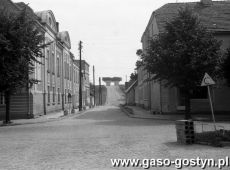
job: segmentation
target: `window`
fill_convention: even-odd
[[[49,73],[50,69],[50,54],[48,49],[47,51],[47,70]]]
[[[70,74],[69,76],[70,68],[69,63],[67,63],[67,79],[70,80]]]
[[[70,63],[70,72],[69,70],[70,78],[70,82],[72,79],[72,67]]]
[[[49,25],[52,26],[52,22],[50,16],[49,19]]]
[[[57,61],[57,76],[60,77],[60,60],[58,56]]]
[[[58,104],[60,104],[60,88],[58,88]]]
[[[51,64],[52,68],[52,73],[55,74],[55,59],[53,51],[52,53],[52,60]]]
[[[0,93],[0,105],[5,105],[5,98],[3,93]]]
[[[66,92],[66,88],[65,91],[65,105],[67,101],[66,99],[66,94],[67,96]]]
[[[66,80],[66,61],[64,61],[64,77]]]
[[[55,87],[53,87],[53,105],[55,102]]]
[[[76,83],[79,83],[78,77],[79,77],[78,74],[79,76],[79,72],[77,70],[76,73]]]
[[[47,87],[48,93],[48,106],[50,103],[50,87],[49,86]]]
[[[73,71],[73,81],[75,84],[75,68]]]

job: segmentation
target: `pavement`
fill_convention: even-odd
[[[125,96],[124,91],[123,93],[119,86],[106,86],[107,90],[106,105],[120,106],[118,105],[125,103]]]
[[[112,94],[107,102],[112,105],[100,106],[85,111],[79,114],[78,113],[68,116],[64,119],[57,119],[53,116],[45,117],[49,120],[53,120],[52,118],[60,121],[50,121],[45,123],[23,124],[19,126],[5,126],[0,128],[0,133],[1,137],[0,144],[0,170],[79,170],[105,170],[122,169],[127,170],[140,169],[144,169],[143,164],[137,167],[127,166],[129,167],[113,167],[111,163],[111,159],[138,159],[142,160],[147,159],[168,159],[172,160],[185,158],[186,159],[206,158],[215,159],[223,159],[227,156],[230,156],[230,147],[220,148],[195,144],[193,145],[182,145],[177,143],[175,124],[172,120],[142,119],[132,118],[123,113],[119,107],[121,96],[114,95],[119,101],[116,102]],[[150,169],[163,170],[176,170],[175,164],[168,167],[150,167]],[[182,167],[183,170],[200,170],[200,167],[193,167]],[[207,167],[204,169],[212,170],[216,170],[216,167]],[[116,93],[120,94],[119,90],[110,89]],[[222,170],[229,170],[229,167],[223,167]]]
[[[143,108],[135,106],[121,106],[122,111],[124,111],[129,117],[134,118],[140,119],[165,120],[171,121],[182,120],[184,119],[184,115],[182,114],[152,114],[151,111],[143,109]],[[214,130],[214,125],[212,121],[208,115],[193,115],[193,119],[195,123],[195,126],[196,132],[209,131],[210,129],[210,131]],[[229,118],[228,116],[226,120],[226,116],[215,116],[218,118],[216,124],[217,129],[221,129],[230,130],[230,123]]]
[[[135,106],[125,106],[126,112],[127,113],[129,117],[135,118],[146,119],[150,119],[167,120],[179,120],[184,118],[184,115],[180,114],[176,115],[177,114],[170,115],[156,114],[152,114],[151,111],[143,109],[143,108]]]
[[[59,111],[52,112],[47,114],[48,115],[44,115],[29,119],[19,119],[11,120],[11,123],[9,124],[4,124],[3,121],[0,123],[0,126],[13,126],[20,125],[29,124],[44,123],[58,120],[66,118],[72,116],[77,116],[77,115],[79,116],[89,109],[87,106],[86,110],[80,111],[77,109],[75,109],[75,113],[66,115],[64,115],[64,111],[63,110]]]
[[[49,113],[46,115],[44,115],[37,117],[29,119],[19,119],[11,120],[11,123],[9,124],[4,124],[3,121],[0,123],[0,126],[11,126],[27,124],[43,123],[57,120],[62,119],[63,119],[72,115],[74,114],[72,114],[64,115],[64,113],[61,109],[61,111],[57,111],[55,112]],[[120,86],[106,86],[107,90],[106,105],[112,105],[117,106],[120,104],[124,103],[125,99],[125,95],[124,94],[119,87]],[[76,108],[75,111],[74,115],[80,115],[84,113],[84,111],[79,112]],[[90,108],[88,107],[87,107],[86,110]]]
[[[0,128],[1,139],[0,144],[0,170],[66,170],[99,170],[120,169],[129,170],[138,169],[142,170],[144,167],[112,167],[111,163],[111,159],[115,159],[119,158],[124,159],[169,159],[174,160],[180,158],[193,159],[198,157],[203,158],[211,158],[215,159],[224,158],[229,155],[230,147],[218,148],[209,146],[197,145],[181,145],[176,142],[176,131],[174,122],[165,120],[141,119],[134,119],[129,117],[122,112],[118,106],[102,106],[90,109],[79,116],[75,114],[59,121],[55,121],[43,123],[31,124],[26,124],[18,126],[6,126]],[[163,170],[176,170],[175,165],[168,167],[150,167],[150,169]],[[199,170],[202,168],[196,167],[183,167],[182,170]],[[217,168],[207,167],[208,170],[215,170]],[[229,170],[229,167],[224,167],[223,170]]]
[[[137,106],[121,106],[125,109],[128,116],[135,118],[150,119],[168,120],[175,120],[184,119],[184,114],[182,113],[177,113],[179,114],[174,113],[170,114],[171,113],[165,114],[154,114],[150,111]],[[208,122],[212,122],[212,117],[210,112],[209,116],[208,114],[202,114],[194,113],[196,114],[192,114],[192,119],[195,121]],[[215,114],[216,123],[217,122],[223,122],[221,123],[228,122],[229,124],[230,120],[230,114],[228,115]]]

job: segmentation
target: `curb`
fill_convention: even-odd
[[[148,117],[144,117],[136,116],[133,111],[133,110],[129,108],[128,110],[125,106],[120,105],[120,109],[125,113],[126,113],[127,116],[131,118],[144,119],[160,120],[175,121],[179,119],[177,119],[173,120],[175,119],[165,118],[160,118]],[[210,119],[208,119],[204,118],[206,119],[202,121],[202,119],[201,121],[199,117],[198,120],[195,116],[193,119],[193,121],[205,122],[210,123],[213,121]],[[229,122],[230,120],[230,119],[224,119],[226,120],[221,119],[216,121],[219,122]],[[131,110],[132,110],[132,112],[128,111]]]
[[[127,116],[131,118],[142,119],[158,120],[172,121],[176,121],[177,120],[173,120],[169,118],[152,118],[154,117],[150,118],[137,116],[136,117],[133,111],[133,109],[131,113],[130,113],[129,109],[125,108],[127,107],[121,106],[120,107],[120,108]]]
[[[86,112],[92,109],[90,108],[91,109],[81,111],[76,113],[70,114],[65,116],[65,115],[60,116],[56,118],[52,118],[39,121],[35,122],[29,122],[19,123],[3,124],[4,123],[0,124],[0,128],[3,127],[15,126],[34,124],[39,124],[51,122],[63,120],[71,117],[78,117],[82,115]],[[31,120],[33,120],[32,118]],[[36,118],[35,119],[36,121]]]

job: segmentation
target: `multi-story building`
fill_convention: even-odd
[[[84,60],[83,59],[81,63],[82,71],[82,105],[85,106],[90,106],[90,88],[89,73],[89,64]],[[75,60],[75,61],[79,66],[80,62],[79,60]]]
[[[226,1],[201,0],[200,2],[174,3],[169,3],[161,7],[152,13],[150,19],[141,39],[143,50],[144,53],[149,44],[149,39],[153,38],[159,34],[159,33],[164,32],[165,23],[169,21],[178,14],[179,9],[187,6],[193,10],[197,14],[200,19],[202,24],[207,27],[208,30],[213,32],[214,36],[217,40],[222,40],[222,45],[221,47],[223,51],[230,46],[230,23],[228,18],[230,18],[230,2]],[[164,86],[165,81],[147,81],[148,78],[152,76],[144,68],[144,66],[138,66],[138,97],[137,104],[149,109],[155,112],[176,112],[179,110],[185,110],[183,96],[179,89],[175,87],[173,88],[168,88]],[[229,99],[230,101],[230,88],[222,84],[218,84],[218,86],[214,87],[213,94],[214,106],[216,111],[230,111]],[[191,112],[204,111],[210,111],[207,91],[205,88],[201,93],[194,95],[191,100]]]
[[[74,56],[71,52],[71,44],[70,37],[68,31],[59,32],[59,23],[57,22],[53,13],[51,10],[43,11],[34,13],[32,9],[30,10],[33,14],[38,22],[38,26],[42,27],[42,32],[45,36],[45,43],[51,43],[43,51],[45,57],[41,59],[37,59],[43,64],[35,63],[35,68],[34,73],[29,76],[36,79],[41,80],[30,89],[19,89],[17,93],[12,98],[10,109],[11,117],[14,118],[23,118],[34,117],[40,115],[47,114],[50,112],[65,110],[71,110],[78,107],[79,103],[78,97],[79,89],[79,65],[74,61]],[[89,65],[83,60],[83,67],[85,79],[83,87],[86,94],[84,99],[83,106],[88,103],[89,97]],[[19,10],[23,9],[26,5],[23,3],[14,3],[9,0],[3,0],[6,8],[13,9],[12,11]],[[1,93],[0,104],[0,117],[3,118],[5,113],[5,108],[4,97]]]

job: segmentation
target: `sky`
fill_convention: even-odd
[[[141,48],[141,37],[145,29],[153,11],[167,3],[184,2],[189,2],[189,0],[162,0],[158,1],[154,0],[67,0],[63,1],[57,0],[23,0],[23,2],[27,4],[35,11],[51,10],[54,14],[56,20],[59,24],[60,31],[68,31],[70,36],[71,46],[71,52],[75,55],[75,59],[79,59],[78,44],[80,40],[83,42],[83,48],[82,59],[86,60],[90,65],[90,80],[92,83],[93,65],[95,66],[95,79],[97,85],[99,77],[122,77],[122,83],[129,79],[131,73],[134,72],[136,62],[138,58],[136,55],[136,50]],[[22,0],[11,0],[14,2],[21,2]]]

